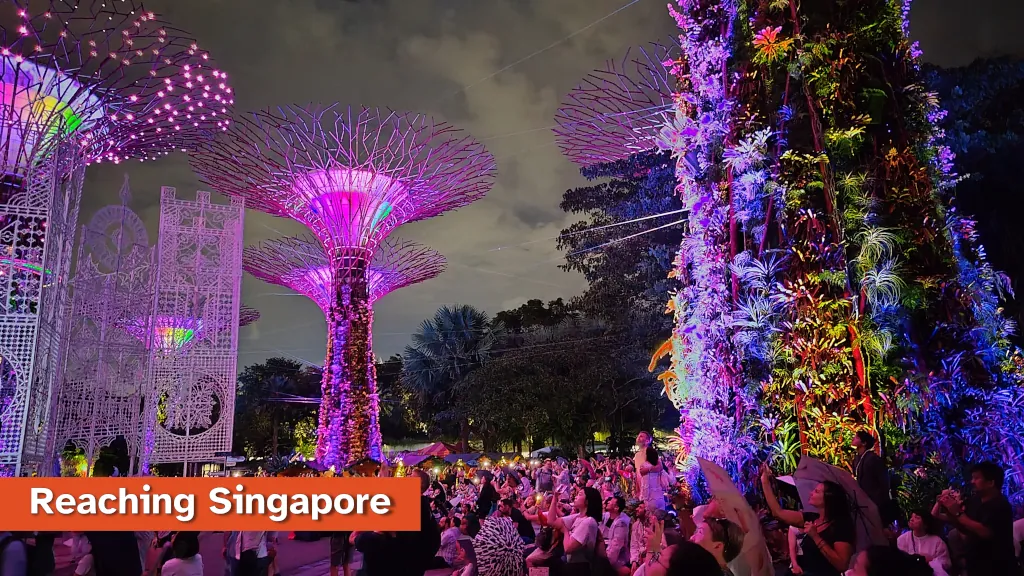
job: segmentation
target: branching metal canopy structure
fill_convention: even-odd
[[[646,47],[629,50],[620,62],[608,61],[603,69],[592,71],[565,98],[555,117],[558,127],[554,129],[559,148],[572,161],[582,166],[586,166],[623,159],[635,153],[656,148],[656,140],[668,114],[672,113],[674,78],[664,64],[672,60],[678,49],[673,45],[652,44]]]
[[[193,167],[203,181],[222,194],[245,199],[248,207],[301,222],[320,240],[333,273],[328,313],[328,348],[324,366],[317,457],[324,466],[340,468],[367,458],[370,442],[367,415],[370,404],[368,373],[370,314],[369,268],[379,245],[398,226],[463,206],[483,196],[494,184],[495,160],[479,142],[452,126],[419,114],[329,106],[287,107],[247,114],[224,135],[200,147],[192,156]]]
[[[67,280],[85,166],[90,162],[147,159],[188,147],[191,141],[228,128],[233,95],[226,77],[188,34],[174,28],[134,0],[52,0],[48,1],[4,0],[0,2],[0,238],[0,326],[0,476],[39,471],[46,454],[60,378],[59,356],[66,323],[61,313],[67,299]]]

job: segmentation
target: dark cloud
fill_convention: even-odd
[[[449,258],[449,269],[442,277],[392,293],[376,304],[375,348],[382,356],[400,351],[417,325],[440,305],[465,302],[493,312],[536,298],[570,297],[584,288],[582,277],[558,270],[561,256],[550,239],[568,222],[557,208],[563,190],[583,183],[575,167],[560,156],[549,128],[560,99],[581,77],[610,58],[619,58],[628,47],[667,37],[674,30],[663,0],[642,0],[569,40],[502,71],[498,71],[587,26],[626,4],[626,0],[287,0],[154,0],[151,7],[194,34],[231,78],[239,111],[288,103],[335,102],[421,111],[454,122],[485,142],[496,157],[501,177],[488,198],[452,213],[403,227],[397,234],[437,248]],[[289,355],[319,364],[324,348],[324,322],[320,311],[308,300],[245,276],[242,299],[262,312],[261,322],[243,330],[240,340],[242,366],[275,355]],[[131,175],[135,204],[156,238],[159,186],[176,186],[181,196],[191,196],[199,186],[183,157],[171,157],[157,163],[93,167],[88,176],[82,212],[85,220],[103,204],[115,202],[125,171]],[[915,28],[926,49],[941,52],[985,48],[980,2],[964,4],[943,0],[917,0],[914,16],[924,12]],[[282,234],[301,233],[299,224],[249,211],[246,217],[246,241],[250,243]],[[1022,37],[1004,34],[1007,20],[988,16],[988,26],[1005,37],[1007,51]],[[1020,16],[1020,7],[1006,9]],[[956,29],[959,22],[973,30]]]

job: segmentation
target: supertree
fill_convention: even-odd
[[[189,348],[191,343],[199,339],[206,330],[220,330],[226,327],[222,324],[218,326],[208,326],[204,321],[201,314],[179,316],[161,315],[155,316],[141,316],[134,318],[122,319],[119,323],[121,328],[144,343],[148,350],[154,346],[163,354],[182,353]],[[244,305],[240,307],[238,323],[239,327],[247,326],[258,321],[260,317],[260,311]]]
[[[690,215],[684,241],[675,261],[676,277],[683,285],[674,293],[668,309],[676,314],[676,327],[672,337],[656,352],[652,365],[671,352],[674,360],[670,369],[659,374],[667,395],[680,410],[681,422],[676,445],[678,466],[696,475],[696,457],[701,457],[729,466],[743,441],[736,415],[745,411],[748,401],[738,385],[739,361],[728,340],[730,295],[727,281],[728,263],[725,243],[706,241],[719,232],[717,225],[725,215],[708,195],[683,194],[683,208]],[[619,161],[658,149],[664,123],[676,114],[673,109],[677,82],[669,67],[679,56],[679,44],[653,45],[632,58],[629,51],[620,63],[608,62],[603,69],[591,73],[566,96],[556,116],[556,135],[563,153],[582,167]],[[701,98],[696,92],[679,96],[689,99]]]
[[[761,404],[746,415],[745,428],[769,446],[770,459],[781,468],[793,468],[801,452],[842,465],[850,460],[849,440],[856,430],[869,430],[881,436],[887,452],[900,447],[909,466],[928,467],[936,463],[957,474],[965,462],[995,456],[1016,466],[1008,483],[1019,491],[1024,443],[1020,357],[1006,342],[1010,327],[999,310],[999,275],[988,265],[972,222],[957,215],[949,190],[956,186],[949,152],[935,123],[943,115],[934,96],[923,89],[918,50],[908,39],[909,2],[893,0],[845,3],[750,2],[710,0],[676,0],[669,7],[680,28],[681,58],[670,64],[678,82],[675,115],[662,131],[661,145],[677,157],[678,192],[691,207],[691,227],[682,252],[704,251],[719,272],[713,276],[695,276],[693,259],[682,260],[674,274],[690,273],[692,283],[725,296],[723,333],[740,359],[738,380]],[[691,295],[675,307],[704,308],[708,301]],[[693,332],[676,335],[685,353]]]
[[[0,474],[18,470],[23,458],[31,464],[43,457],[59,372],[59,344],[65,320],[58,314],[67,291],[67,279],[85,165],[92,162],[149,159],[190,146],[191,140],[228,127],[233,97],[225,76],[188,34],[174,28],[136,1],[48,1],[7,0],[0,2],[0,32],[4,41],[0,53],[0,221],[8,239],[0,249],[6,259],[2,320],[16,327],[2,330],[6,361],[13,363],[17,381],[2,384],[22,390],[0,419]],[[24,426],[30,411],[35,425]]]
[[[657,149],[657,138],[668,114],[672,113],[673,96],[675,80],[663,63],[673,52],[672,45],[652,44],[646,47],[629,50],[619,62],[609,60],[603,68],[592,72],[564,98],[562,106],[556,112],[556,139],[563,154],[582,167],[622,160],[636,153]]]
[[[247,247],[243,254],[243,268],[255,277],[266,282],[287,287],[313,300],[328,317],[332,301],[333,271],[327,254],[317,239],[307,236],[300,236],[265,241],[258,245]],[[420,245],[389,238],[381,243],[367,270],[367,278],[370,324],[372,328],[373,304],[380,298],[398,289],[434,278],[444,271],[446,260],[440,253]],[[370,439],[369,456],[379,462],[383,456],[378,416],[379,402],[376,386],[376,373],[372,350],[372,335],[369,329],[367,335]]]
[[[260,319],[261,315],[257,309],[245,305],[241,305],[239,312],[239,327],[242,327],[254,324]]]
[[[367,109],[354,110],[333,105],[281,108],[248,114],[223,137],[207,143],[192,156],[193,167],[204,181],[220,193],[244,198],[248,207],[300,221],[321,241],[333,270],[326,359],[324,363],[317,457],[325,465],[339,469],[365,458],[369,447],[368,341],[370,309],[367,270],[380,242],[394,229],[404,223],[431,217],[481,198],[493,184],[496,163],[484,146],[450,125],[417,114]]]

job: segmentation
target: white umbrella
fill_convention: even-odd
[[[860,551],[874,545],[887,545],[888,541],[883,530],[883,525],[876,505],[859,486],[855,478],[847,471],[825,463],[812,457],[803,456],[793,476],[794,481],[804,506],[808,505],[811,494],[818,484],[827,481],[840,485],[848,496],[856,530],[855,550]]]
[[[737,524],[745,534],[739,556],[729,565],[737,576],[773,576],[774,571],[770,554],[762,532],[759,518],[732,481],[727,472],[715,463],[698,457],[697,459],[708,485],[709,490],[714,497],[726,519]]]

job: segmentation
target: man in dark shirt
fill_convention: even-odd
[[[516,525],[517,531],[525,544],[531,544],[535,541],[536,535],[533,525],[515,505],[514,499],[509,498],[505,498],[500,501],[498,509],[499,516],[510,518]]]
[[[860,487],[877,506],[881,518],[887,525],[895,520],[890,495],[890,484],[889,475],[883,460],[873,449],[875,445],[875,439],[868,431],[861,430],[855,434],[852,444],[857,452],[854,462],[854,475]]]
[[[984,462],[973,467],[970,480],[975,493],[964,506],[951,494],[943,492],[933,508],[933,516],[956,527],[965,536],[965,551],[968,576],[993,576],[1003,574],[1013,574],[1015,564],[1012,531],[1013,518],[1010,503],[1001,491],[1004,480],[1004,471],[996,463]]]

